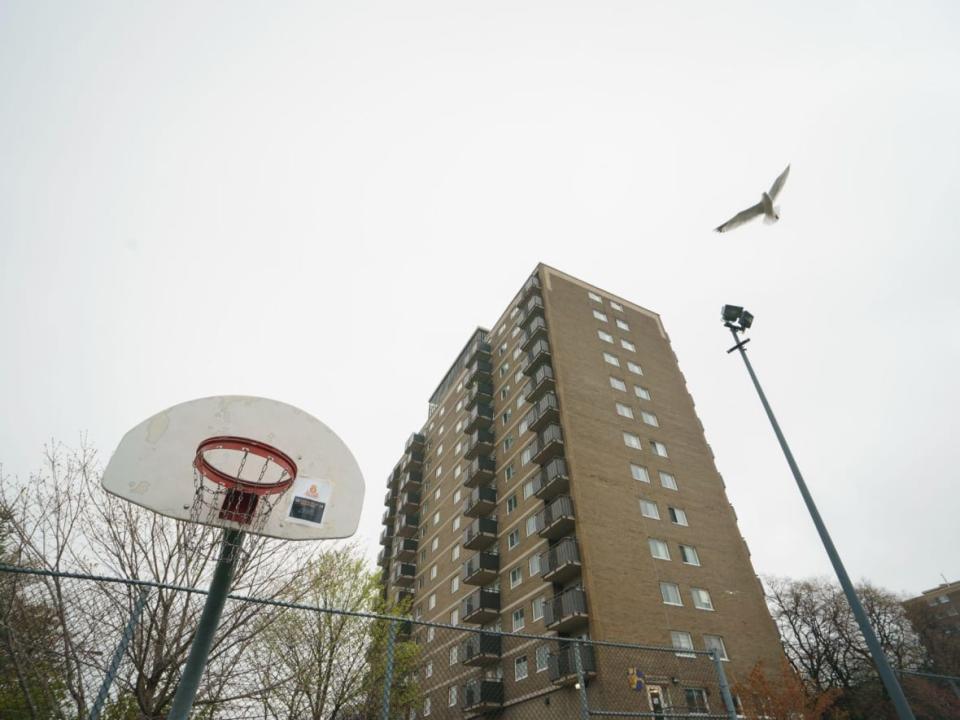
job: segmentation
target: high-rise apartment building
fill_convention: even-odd
[[[781,656],[778,636],[682,374],[659,315],[546,266],[540,264],[489,331],[477,328],[432,395],[426,424],[408,439],[403,456],[388,479],[381,558],[389,600],[410,598],[416,619],[500,630],[719,651],[731,680],[744,679],[758,660],[777,671]],[[482,635],[458,651],[462,671],[449,687],[432,687],[430,678],[422,681],[426,694],[444,698],[432,703],[470,715],[491,709],[519,718],[523,703],[571,680],[572,660],[560,651],[547,658],[532,650],[539,672],[514,672],[514,658],[502,657],[499,643],[484,649]],[[425,660],[444,651],[418,631]],[[604,670],[587,657],[588,670],[601,682]],[[616,669],[616,683],[627,683],[626,670]]]

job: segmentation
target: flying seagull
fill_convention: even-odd
[[[763,215],[765,222],[773,224],[779,220],[779,206],[775,207],[773,204],[783,187],[791,169],[789,164],[775,181],[769,191],[763,193],[761,201],[755,205],[740,212],[724,223],[715,228],[716,232],[723,233],[729,231],[759,215]]]

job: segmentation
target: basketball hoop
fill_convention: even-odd
[[[225,521],[242,525],[246,529],[254,529],[262,525],[273,508],[274,499],[291,487],[297,476],[297,465],[288,454],[262,441],[236,436],[215,436],[206,439],[198,445],[194,459],[195,496],[191,515],[196,521],[219,525]]]

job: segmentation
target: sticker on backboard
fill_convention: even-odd
[[[330,499],[331,485],[328,481],[310,478],[297,478],[291,491],[292,498],[288,514],[289,521],[316,527],[322,526],[326,509]]]

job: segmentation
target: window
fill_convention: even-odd
[[[455,454],[459,456],[460,455],[462,450],[463,450],[463,442],[457,442],[456,446],[455,447]],[[456,478],[456,473],[455,476]]]
[[[644,400],[648,400],[652,399],[648,390],[640,386],[634,386],[634,390],[637,397]]]
[[[592,314],[594,318],[603,322],[608,322],[608,318],[607,318],[606,314],[598,310],[593,310]]]
[[[657,418],[655,414],[645,411],[641,411],[641,417],[644,423],[655,427],[659,427],[659,423]]]
[[[433,565],[430,569],[430,579],[432,580],[436,578],[438,570],[436,565]]]
[[[534,554],[529,558],[528,567],[529,575],[532,577],[538,575],[540,572],[540,557],[538,554]]]
[[[636,449],[641,449],[641,445],[640,440],[638,436],[632,433],[624,432],[623,434],[623,438],[625,445],[631,448]]]
[[[631,342],[621,338],[620,343],[623,348],[632,352],[636,352],[636,346]]]
[[[454,518],[452,525],[452,529],[454,532],[458,530],[459,530],[461,523],[461,518],[462,517],[458,516]]]
[[[597,294],[593,292],[589,291],[588,290],[588,295],[589,299],[595,302],[602,303],[602,298]]]
[[[679,606],[683,605],[678,585],[673,583],[665,582],[660,582],[660,586],[661,596],[664,604]]]
[[[678,650],[693,650],[694,648],[690,633],[681,631],[671,631],[671,642],[673,647]],[[687,653],[677,652],[677,656],[695,657],[692,655]]]
[[[651,441],[651,445],[654,453],[662,457],[669,457],[668,455],[666,446],[664,444],[657,441]]]
[[[536,662],[536,672],[541,672],[547,670],[549,658],[549,646],[545,645],[537,647],[535,654]]]
[[[458,645],[454,644],[449,649],[449,665],[453,665],[457,664],[458,660]]]
[[[503,425],[506,426],[509,422],[511,418],[512,414],[512,409],[508,409],[502,413],[501,420]]]
[[[675,524],[683,526],[688,526],[687,518],[684,510],[676,508],[669,507],[669,514],[671,521]]]
[[[700,565],[698,554],[695,548],[691,546],[679,545],[682,561],[686,564],[698,566]]]
[[[451,580],[450,585],[450,593],[456,593],[459,589],[460,584],[460,580],[459,575],[455,575]]]
[[[527,464],[531,461],[536,447],[536,443],[532,442],[526,446],[523,450],[521,454],[521,465],[523,466]]]
[[[523,406],[526,402],[526,401],[523,394],[520,394],[517,398],[516,405],[517,409]]]
[[[502,342],[498,350],[498,355],[501,356],[506,352],[508,345],[506,341]]]
[[[616,408],[618,415],[631,419],[635,418],[631,407],[626,405],[622,403],[616,402]]]
[[[606,332],[598,329],[598,336],[602,341],[613,344],[613,336]]]
[[[442,454],[443,450],[443,446],[442,443],[437,446],[436,455],[439,458]],[[438,471],[438,477],[440,473]],[[440,469],[438,466],[438,470]],[[442,433],[442,428],[441,431]]]
[[[642,516],[652,519],[659,520],[660,518],[658,507],[656,503],[648,500],[640,499],[640,505]]]
[[[434,537],[431,543],[431,549],[432,551],[436,551],[438,549],[439,539],[438,537]]]
[[[440,515],[439,511],[438,511],[433,514],[432,521],[434,526],[438,525],[440,521]]]
[[[507,543],[509,549],[513,549],[519,544],[520,540],[520,534],[518,529],[514,529],[509,533]]]
[[[704,635],[703,637],[705,646],[707,650],[716,650],[721,660],[730,660],[727,653],[722,636],[710,635]]]
[[[516,657],[514,662],[515,668],[515,680],[519,681],[526,678],[528,673],[527,657],[525,656]]]
[[[448,690],[448,706],[452,707],[456,706],[457,702],[457,685],[451,685]]]
[[[511,570],[509,575],[510,581],[510,585],[511,589],[517,586],[522,583],[522,568],[516,567]]]
[[[427,696],[424,700],[423,709],[423,714],[425,717],[430,715],[431,711],[431,699]],[[432,675],[432,662],[429,666]],[[430,678],[430,675],[426,676]]]
[[[609,378],[610,386],[617,390],[625,392],[626,390],[626,384],[621,380],[612,376]]]
[[[709,709],[707,702],[706,690],[702,688],[685,688],[684,691],[687,710],[689,714],[709,714]]]
[[[453,501],[454,503],[458,503],[460,502],[462,497],[462,493],[461,489],[458,489],[454,492],[453,497]]]
[[[428,599],[428,610],[433,610],[436,606],[436,593],[432,593]]]
[[[514,474],[514,468],[512,464],[506,468],[504,473],[505,481],[509,481],[513,478]]]
[[[614,301],[610,301],[610,305],[612,309],[622,312],[623,312],[623,306],[618,303]]]
[[[451,560],[455,561],[459,559],[460,555],[460,545],[454,545],[451,552]]]
[[[511,448],[514,442],[514,439],[512,435],[506,437],[503,441],[502,446],[504,452],[508,452]]]
[[[625,331],[629,331],[630,330],[629,326],[626,322],[621,319],[617,318],[615,321],[618,328]]]
[[[455,479],[459,477],[462,472],[462,469],[460,465],[455,466],[454,474],[453,475]],[[458,446],[462,445],[458,442]],[[457,452],[459,453],[459,449]]]
[[[694,607],[703,610],[714,610],[711,597],[707,590],[699,588],[692,588],[691,591]]]
[[[530,515],[526,520],[526,536],[528,537],[537,533],[537,520],[535,515]]]
[[[500,391],[499,395],[501,400],[505,400],[508,397],[510,388],[507,386],[503,388]]]
[[[524,628],[525,625],[524,612],[523,608],[513,610],[512,617],[512,631],[518,631]]]
[[[604,352],[603,355],[604,361],[609,364],[617,367],[621,366],[619,360],[616,356],[606,352]]]
[[[652,557],[656,559],[670,560],[669,550],[667,544],[661,540],[650,538],[648,541]]]
[[[660,471],[659,474],[661,486],[667,489],[678,490],[678,486],[675,477],[668,472]]]
[[[518,502],[516,494],[513,494],[509,497],[508,497],[506,506],[508,514],[512,513],[517,508]]]
[[[424,672],[425,677],[428,678],[432,676],[433,672],[433,665],[432,660],[426,664]]]
[[[459,625],[459,609],[455,609],[451,611],[449,618],[449,625]]]
[[[523,486],[523,498],[526,499],[534,495],[536,491],[536,484],[535,480],[530,480],[525,482]]]
[[[435,635],[435,629],[433,626],[429,626],[427,630],[427,641],[431,643],[434,639]]]
[[[521,330],[520,327],[514,327],[514,328],[511,334],[511,337],[515,337],[520,334]]]
[[[499,373],[499,377],[503,377],[508,373],[509,369],[509,363],[503,363],[505,364],[501,365],[498,371]]]
[[[426,559],[426,549],[421,549],[419,555],[421,564],[422,563],[424,563]]]
[[[442,474],[442,466],[438,465],[436,469],[435,475],[439,478]]]
[[[535,621],[539,620],[543,618],[545,603],[545,599],[541,597],[539,598],[535,598],[532,602],[532,619]]]
[[[647,468],[631,463],[630,466],[632,476],[635,480],[646,483],[650,483],[649,473]]]
[[[514,350],[512,356],[515,361],[522,353],[522,348],[518,345]]]
[[[529,413],[527,417],[526,415],[521,421],[519,425],[518,434],[521,435],[528,431],[530,419]]]
[[[514,380],[515,384],[518,384],[522,382],[524,378],[523,370],[521,369],[515,373]]]

